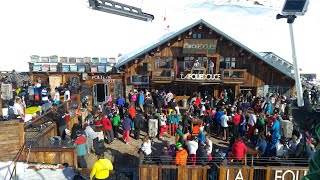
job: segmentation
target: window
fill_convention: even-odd
[[[155,68],[173,68],[173,57],[156,57],[155,62]]]
[[[158,68],[160,68],[160,57],[156,57],[155,63],[155,67]]]
[[[201,65],[201,67],[206,67],[207,63],[206,60],[207,62],[207,57],[198,57],[198,59],[197,57],[198,61]]]
[[[162,61],[161,68],[167,68],[167,57],[162,57]]]
[[[197,34],[193,33],[195,34],[192,34],[192,38],[195,39],[197,38]]]
[[[123,83],[121,82],[115,82],[114,85],[114,97],[118,97],[118,95],[123,95]]]
[[[149,84],[149,76],[143,76],[135,75],[131,75],[130,80],[131,84]]]
[[[193,33],[192,36],[193,39],[202,39],[202,34],[200,33]]]
[[[173,68],[173,57],[168,57],[168,66],[169,68]]]
[[[191,69],[193,67],[194,61],[194,57],[185,57],[184,61],[185,59],[185,69]]]
[[[234,57],[230,58],[232,57],[226,57],[225,60],[226,69],[233,68],[237,67],[236,66],[236,58]],[[221,59],[220,60],[221,62]]]

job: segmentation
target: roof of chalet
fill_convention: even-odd
[[[144,54],[152,50],[165,43],[171,39],[183,33],[184,32],[188,31],[195,26],[201,24],[203,24],[211,29],[217,33],[223,36],[236,44],[253,55],[257,57],[273,67],[286,75],[291,78],[294,79],[294,77],[292,73],[291,74],[291,69],[293,65],[282,58],[271,52],[267,52],[259,53],[254,51],[233,38],[215,27],[209,23],[202,19],[201,19],[196,22],[177,31],[170,32],[161,37],[158,41],[149,44],[133,51],[129,53],[125,54],[120,57],[119,58],[117,62],[116,67],[119,67]],[[275,63],[278,62],[279,60],[279,63]]]

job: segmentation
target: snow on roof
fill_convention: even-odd
[[[202,19],[201,19],[196,22],[177,31],[171,32],[163,36],[156,41],[135,50],[127,54],[123,55],[119,58],[117,62],[116,67],[119,67],[142,55],[156,48],[162,44],[186,31],[190,30],[192,28],[197,25],[202,23],[203,24],[210,28],[217,33],[223,36],[236,44],[252,54],[253,55],[262,60],[276,69],[288,76],[294,79],[294,77],[291,72],[288,72],[288,70],[275,64],[271,61],[267,59],[266,58],[265,54],[261,54],[257,52],[254,51],[238,41],[220,30],[209,23]]]

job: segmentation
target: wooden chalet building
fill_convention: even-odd
[[[250,90],[255,95],[263,96],[270,90],[289,95],[293,95],[293,88],[295,83],[293,74],[291,73],[292,65],[272,53],[259,53],[255,52],[205,21],[202,19],[180,30],[169,34],[165,36],[159,42],[120,57],[117,62],[116,66],[120,72],[124,72],[123,82],[126,95],[131,90],[161,90],[172,91],[177,97],[178,101],[184,98],[187,98],[197,92],[202,92],[206,91],[217,97],[223,89],[232,89],[236,96],[240,92],[245,93]],[[197,59],[197,66],[194,66]]]
[[[69,84],[69,88],[72,90],[79,90],[86,92],[84,95],[92,96],[92,101],[94,104],[106,102],[107,100],[107,96],[111,95],[115,100],[119,94],[123,95],[123,73],[118,73],[114,67],[116,60],[115,58],[109,58],[87,57],[81,58],[52,56],[48,57],[31,56],[31,62],[29,63],[30,75],[30,81],[33,83],[40,79],[42,83],[47,83],[51,88],[51,95],[53,95],[55,91],[55,87],[59,87],[61,83],[62,84]]]
[[[93,95],[93,103],[101,103],[106,101],[106,96],[110,95],[116,99],[119,94],[126,96],[130,90],[159,90],[172,91],[177,97],[178,102],[182,99],[187,99],[196,92],[206,92],[218,97],[221,91],[225,89],[232,89],[235,95],[241,92],[245,93],[250,90],[255,95],[263,96],[268,92],[279,92],[288,96],[293,95],[293,88],[295,83],[293,74],[291,73],[292,65],[280,57],[270,52],[260,53],[255,52],[221,31],[202,19],[178,31],[167,34],[159,41],[144,48],[122,56],[118,58],[117,63],[115,58],[94,58],[86,57],[82,58],[50,56],[46,57],[32,56],[29,64],[30,70],[30,81],[34,82],[39,79],[43,82],[47,82],[52,87],[57,87],[61,84],[71,84],[72,88],[80,86],[85,89],[90,89],[89,95]],[[54,94],[54,88],[51,88],[51,93]],[[197,60],[197,66],[194,65]]]

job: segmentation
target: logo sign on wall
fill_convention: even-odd
[[[184,39],[183,49],[183,53],[186,54],[214,54],[216,53],[217,41],[216,39]]]

